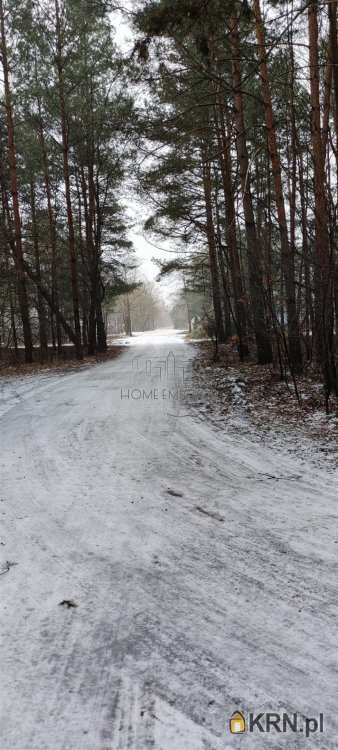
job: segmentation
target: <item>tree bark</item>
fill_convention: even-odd
[[[304,268],[305,292],[305,330],[307,357],[311,360],[313,344],[313,335],[315,327],[313,305],[313,298],[311,280],[311,271],[310,254],[308,238],[309,230],[307,216],[307,196],[304,178],[304,168],[302,155],[299,148],[299,162],[298,166],[299,180],[299,186],[301,213],[302,245]]]
[[[223,292],[222,298],[223,306],[223,312],[224,328],[225,342],[230,337],[232,332],[231,317],[231,306],[229,285],[229,281],[227,277],[227,272],[225,266],[224,247],[222,241],[222,237],[220,219],[220,215],[218,199],[218,191],[216,188],[215,193],[216,232],[218,256],[218,265],[220,270],[220,274],[222,282]]]
[[[36,217],[35,188],[33,180],[32,180],[30,189],[31,197],[31,211],[32,233],[32,238],[34,250],[35,262],[35,270],[38,282],[37,289],[37,308],[39,323],[40,354],[42,362],[48,359],[48,347],[47,324],[44,301],[41,292],[41,275],[40,254],[39,241]]]
[[[208,158],[206,147],[202,147],[202,154],[203,185],[204,193],[207,230],[207,235],[212,294],[215,322],[216,335],[219,342],[223,342],[225,338],[222,312],[217,260],[217,253],[214,227],[212,211],[212,196],[211,175],[210,162]]]
[[[330,60],[332,71],[334,98],[334,119],[336,135],[336,139],[338,140],[338,51],[337,28],[337,0],[331,0],[328,4],[329,24],[329,38]]]
[[[308,8],[309,55],[311,110],[311,136],[312,156],[314,171],[315,229],[316,277],[317,281],[315,289],[315,324],[316,328],[315,345],[317,359],[322,368],[326,390],[328,394],[333,390],[338,395],[338,387],[333,342],[333,289],[332,285],[333,277],[330,253],[330,240],[328,227],[329,217],[326,189],[325,160],[322,144],[320,111],[320,86],[318,40],[318,1],[314,0]]]
[[[240,261],[237,244],[236,227],[236,216],[232,181],[231,166],[231,158],[226,129],[224,115],[224,106],[218,96],[218,113],[215,107],[215,123],[218,146],[219,151],[218,156],[221,170],[224,198],[226,225],[226,237],[227,249],[234,299],[234,318],[239,340],[239,352],[241,361],[249,355],[248,339],[247,341],[248,331],[247,316]]]
[[[59,311],[59,294],[57,274],[57,243],[56,224],[52,202],[52,197],[50,180],[49,163],[45,137],[40,98],[37,95],[38,117],[38,135],[41,149],[43,172],[47,203],[49,236],[51,251],[52,290],[53,307]],[[58,354],[62,354],[62,334],[60,321],[58,315],[56,315],[56,337]],[[35,58],[35,76],[36,84],[38,83],[37,70],[37,63]]]
[[[333,107],[335,131],[335,148],[336,170],[336,185],[338,188],[338,61],[337,18],[337,0],[332,0],[328,3],[329,25],[329,38],[330,60],[332,71],[334,100],[333,101]],[[334,270],[334,292],[335,306],[336,336],[338,331],[338,260],[336,246],[337,248],[337,221],[335,212],[333,230],[335,253],[333,260]]]
[[[236,144],[239,167],[247,246],[251,304],[257,351],[257,357],[260,364],[270,363],[272,359],[272,351],[271,342],[266,320],[265,310],[263,276],[260,250],[257,233],[252,199],[249,161],[245,130],[244,110],[242,90],[241,59],[238,20],[235,16],[231,16],[229,24],[230,32],[230,41],[232,57],[232,78],[235,109],[236,131]]]
[[[296,305],[295,282],[295,265],[293,248],[291,248],[289,240],[283,189],[281,163],[277,142],[276,127],[273,112],[271,90],[267,62],[267,56],[265,40],[265,34],[260,6],[260,0],[253,0],[253,8],[255,20],[255,26],[258,49],[259,68],[267,134],[268,150],[271,163],[274,184],[276,205],[280,237],[283,273],[285,281],[287,319],[288,329],[288,350],[290,366],[295,374],[302,371],[302,357],[300,336]]]
[[[81,339],[81,334],[80,313],[78,279],[77,258],[73,216],[70,183],[69,154],[69,145],[68,128],[66,112],[64,78],[63,55],[63,48],[59,1],[55,0],[56,26],[56,63],[58,78],[58,89],[60,112],[63,152],[63,167],[67,215],[69,248],[70,271],[72,294],[75,337],[75,343],[76,355],[78,359],[82,359],[83,353]]]

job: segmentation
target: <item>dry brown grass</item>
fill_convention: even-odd
[[[108,347],[108,352],[91,356],[86,356],[80,361],[72,356],[66,359],[56,356],[47,362],[43,362],[36,361],[30,364],[19,362],[15,362],[4,359],[0,360],[0,377],[23,376],[37,374],[43,372],[59,372],[82,369],[96,364],[100,362],[104,362],[116,358],[122,351],[125,348],[117,345]]]

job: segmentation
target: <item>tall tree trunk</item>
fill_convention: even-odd
[[[83,238],[82,225],[83,220],[82,205],[82,201],[79,169],[76,173],[77,202],[78,220],[79,246],[81,261],[81,270],[84,280],[81,296],[82,318],[82,340],[85,351],[88,351],[88,331],[89,309],[88,270],[88,259],[85,251],[87,248]]]
[[[14,223],[15,242],[13,248],[14,260],[17,278],[18,297],[23,330],[23,334],[25,349],[25,359],[27,363],[33,362],[33,347],[27,290],[23,258],[22,235],[20,209],[18,190],[16,149],[15,143],[13,114],[7,46],[3,0],[0,0],[0,22],[1,44],[1,58],[4,76],[4,82],[5,104],[7,131],[8,145],[8,158],[10,173],[10,187],[12,199]]]
[[[256,228],[251,191],[251,182],[244,116],[244,110],[242,90],[241,59],[238,20],[234,15],[230,19],[230,40],[232,56],[232,76],[235,108],[236,130],[236,144],[239,167],[246,235],[252,313],[257,350],[258,362],[262,364],[270,363],[272,359],[272,351],[271,342],[266,320],[265,310],[263,276],[260,250]]]
[[[240,259],[238,251],[236,231],[236,217],[231,168],[231,157],[224,115],[224,105],[218,96],[218,112],[215,106],[215,123],[218,146],[218,157],[221,171],[224,197],[226,224],[226,236],[227,250],[231,275],[232,286],[234,295],[234,318],[239,340],[239,352],[241,361],[248,356],[249,350],[247,338],[248,332],[247,315],[241,269]]]
[[[295,262],[293,248],[290,247],[283,190],[281,163],[277,142],[276,127],[273,113],[271,91],[267,62],[267,56],[265,40],[265,34],[260,6],[260,0],[253,0],[253,6],[255,21],[255,26],[258,48],[259,68],[267,134],[268,148],[274,182],[275,195],[281,246],[282,265],[285,282],[288,335],[288,350],[290,366],[295,374],[302,371],[302,359],[300,335],[296,304],[295,283]]]
[[[41,150],[44,182],[47,202],[48,220],[49,236],[51,252],[52,288],[52,294],[53,306],[56,311],[59,310],[59,294],[57,274],[57,241],[56,224],[52,202],[52,197],[48,156],[44,131],[41,103],[39,96],[36,97],[38,109],[38,134]],[[56,324],[56,337],[58,354],[62,354],[62,336],[61,325],[58,313],[56,312],[55,318]],[[38,91],[37,62],[35,58],[35,79]]]
[[[311,279],[311,262],[308,238],[309,233],[307,215],[307,191],[304,180],[304,169],[303,158],[297,141],[299,156],[299,163],[298,167],[299,179],[299,186],[301,213],[302,243],[302,250],[304,265],[305,295],[305,331],[307,356],[310,360],[312,355],[313,335],[315,327],[314,319],[313,302]]]
[[[88,354],[93,355],[97,348],[97,309],[98,293],[97,270],[95,247],[93,232],[93,196],[89,184],[89,174],[87,182],[83,164],[81,166],[80,175],[85,222],[86,244],[86,257],[88,269],[89,287],[88,335]]]
[[[225,337],[222,312],[218,270],[217,259],[217,253],[214,227],[212,211],[212,190],[210,162],[208,158],[207,149],[203,146],[202,153],[203,187],[204,193],[206,216],[207,240],[208,244],[210,273],[211,279],[212,294],[215,322],[216,335],[219,342],[224,341]]]
[[[91,274],[90,272],[91,284],[90,294],[91,300],[91,308],[93,312],[94,335],[95,347],[99,349],[104,345],[102,338],[102,325],[104,330],[104,325],[100,301],[100,283],[99,260],[95,238],[95,191],[94,178],[93,155],[93,147],[91,142],[88,151],[88,236]]]
[[[41,275],[40,254],[39,241],[36,217],[35,188],[34,182],[32,179],[30,188],[31,206],[32,236],[35,260],[35,270],[39,284],[37,287],[37,307],[39,323],[40,355],[42,361],[48,360],[48,349],[47,326],[46,314],[44,301],[41,292]]]
[[[12,334],[15,354],[16,358],[18,357],[19,351],[17,334],[16,327],[15,304],[15,289],[12,288],[12,284],[10,287],[9,293],[10,309],[11,331]]]
[[[337,189],[338,187],[338,42],[337,37],[338,33],[337,26],[337,0],[332,0],[328,3],[329,25],[329,39],[330,59],[333,75],[333,87],[334,97],[333,106],[335,130],[335,157],[336,161]],[[335,212],[335,218],[333,230],[335,254],[333,259],[334,271],[334,288],[335,308],[336,330],[336,337],[338,332],[338,263],[337,242],[337,221]]]
[[[81,339],[80,309],[79,298],[77,258],[74,227],[70,183],[69,154],[69,147],[68,126],[66,112],[64,78],[63,53],[63,48],[59,1],[55,0],[56,24],[56,44],[57,50],[56,59],[56,63],[58,78],[58,91],[60,112],[63,152],[63,168],[67,214],[69,249],[70,271],[72,292],[76,355],[78,359],[82,359],[83,355]]]
[[[336,136],[336,140],[338,140],[338,50],[337,27],[337,0],[331,0],[328,4],[329,24],[329,37],[330,61],[332,69],[334,97],[334,117]]]
[[[218,191],[216,187],[215,196],[216,229],[218,257],[218,263],[222,282],[223,292],[222,298],[223,306],[223,314],[224,326],[225,342],[230,337],[232,332],[231,319],[231,306],[230,299],[229,282],[225,265],[224,248],[222,242],[222,237],[219,206],[218,197]]]
[[[333,390],[338,395],[338,388],[333,339],[333,306],[332,267],[330,253],[330,241],[328,227],[329,218],[326,188],[325,164],[322,143],[320,113],[320,88],[318,42],[318,1],[314,0],[308,7],[309,55],[311,107],[311,134],[312,156],[314,171],[315,229],[316,273],[317,282],[316,286],[315,313],[316,336],[315,338],[317,358],[322,367],[327,395]]]
[[[88,174],[89,218],[91,242],[92,262],[92,295],[96,304],[96,326],[97,348],[99,352],[105,352],[107,349],[107,345],[105,323],[102,310],[102,304],[104,297],[104,287],[102,281],[100,267],[100,225],[99,198],[97,186],[94,173],[95,153],[93,130],[93,125],[91,122],[91,126],[88,153]]]
[[[188,299],[188,294],[185,277],[183,271],[183,281],[184,297],[186,308],[188,327],[188,333],[191,334],[192,332],[192,327],[191,314],[190,307]]]
[[[132,336],[132,325],[131,314],[129,294],[128,291],[124,296],[123,294],[124,310],[123,315],[125,332],[127,336]]]
[[[101,298],[99,296],[97,303],[96,317],[97,323],[97,350],[102,353],[107,352],[107,346],[106,329],[103,315]]]

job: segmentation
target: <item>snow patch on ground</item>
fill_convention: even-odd
[[[228,720],[235,709],[298,712],[306,717],[325,712],[325,733],[306,740],[306,747],[335,750],[337,743],[337,561],[338,539],[337,470],[329,471],[327,458],[315,461],[290,440],[286,449],[282,434],[273,441],[250,430],[241,382],[230,371],[229,392],[234,408],[224,415],[213,410],[218,397],[194,377],[183,383],[188,399],[178,400],[121,397],[121,389],[172,389],[182,386],[182,369],[134,368],[135,347],[131,346],[117,359],[67,375],[39,376],[2,382],[2,411],[0,439],[0,571],[8,561],[15,564],[0,576],[1,683],[0,688],[0,748],[11,750],[224,750],[239,744],[261,750],[267,739],[258,732],[234,739],[229,735]],[[196,351],[179,334],[139,335],[137,347],[144,363],[163,361],[171,351],[180,363],[191,361]],[[268,750],[304,748],[304,736],[269,733]],[[72,599],[77,607],[59,606]]]

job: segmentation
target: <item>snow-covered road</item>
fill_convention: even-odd
[[[337,748],[338,644],[337,630],[338,516],[337,474],[257,443],[230,429],[223,433],[199,415],[198,408],[174,399],[175,388],[189,382],[189,363],[195,351],[178,334],[168,333],[138,336],[119,358],[75,373],[43,375],[0,383],[1,441],[0,532],[1,666],[0,699],[0,749],[7,750],[222,750],[230,748]],[[314,718],[323,711],[326,730],[305,740],[304,733],[248,733],[239,737],[228,733],[228,718],[237,707],[246,712],[294,712]],[[72,600],[78,607],[60,606],[63,600]]]

